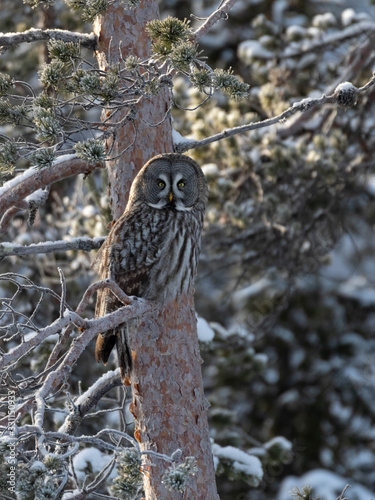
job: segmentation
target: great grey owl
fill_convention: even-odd
[[[102,248],[98,264],[101,279],[112,278],[126,294],[164,303],[188,291],[196,273],[200,249],[201,234],[207,198],[207,185],[203,172],[197,163],[187,156],[176,154],[164,154],[152,158],[140,171],[134,180],[130,192],[129,200],[122,216],[113,226]],[[111,331],[99,335],[96,344],[95,356],[97,361],[106,364],[113,347],[117,347],[119,363],[123,380],[131,366],[131,358],[127,344],[125,324]],[[96,317],[102,316],[124,305],[107,289],[99,291],[95,311]]]

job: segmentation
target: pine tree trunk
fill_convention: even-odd
[[[166,489],[161,480],[170,463],[146,454],[145,463],[152,463],[145,475],[145,490],[146,500],[170,500],[174,499],[217,500],[212,453],[209,439],[206,406],[204,398],[193,295],[193,289],[188,294],[167,305],[157,313],[140,318],[136,337],[128,339],[134,359],[131,381],[133,398],[132,409],[136,424],[136,435],[142,449],[170,455],[179,448],[182,452],[181,460],[189,456],[194,456],[198,466],[198,473],[191,478],[184,494]],[[123,213],[132,181],[145,162],[157,154],[173,151],[171,118],[163,120],[172,100],[168,87],[164,87],[158,95],[150,99],[144,99],[138,109],[133,123],[126,121],[116,132],[115,144],[109,144],[112,156],[116,156],[130,144],[134,136],[134,125],[137,130],[136,142],[125,154],[110,163],[108,167],[109,185],[113,218],[118,219]],[[127,10],[116,3],[96,21],[94,28],[99,40],[97,55],[101,70],[120,60],[120,49],[125,60],[130,54],[145,59],[150,55],[151,46],[145,30],[146,23],[150,20],[159,18],[158,1],[142,1],[135,10]],[[129,111],[125,108],[117,113],[115,120],[119,121]],[[147,124],[161,122],[159,126],[151,127]]]
[[[143,100],[140,106],[136,106],[136,114],[133,121],[129,120],[117,128],[114,145],[108,141],[107,148],[110,152],[111,157],[115,157],[131,144],[137,130],[136,143],[117,159],[108,163],[109,188],[111,200],[111,208],[114,221],[122,215],[126,205],[131,184],[134,178],[145,163],[154,155],[173,151],[171,116],[163,120],[170,106],[171,100],[170,90],[164,86],[159,94]],[[95,21],[94,31],[98,38],[97,57],[100,69],[107,71],[110,66],[120,62],[121,54],[124,60],[132,54],[142,59],[149,57],[151,52],[151,42],[145,30],[146,23],[151,20],[159,18],[159,11],[158,2],[154,0],[148,1],[142,0],[138,7],[133,10],[126,9],[117,2]],[[129,112],[129,108],[122,108],[116,114],[112,121],[117,122],[124,118]],[[159,126],[150,127],[149,124],[155,124],[161,122]]]

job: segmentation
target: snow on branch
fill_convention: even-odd
[[[8,33],[0,33],[0,47],[3,49],[13,48],[20,43],[30,43],[43,40],[57,39],[66,42],[75,42],[86,48],[95,49],[96,45],[96,38],[94,34],[77,33],[65,30],[57,29],[36,29],[32,28],[24,32]]]
[[[35,167],[31,167],[22,174],[12,179],[3,185],[0,189],[0,216],[2,215],[0,222],[0,232],[5,230],[10,220],[9,209],[14,216],[15,212],[14,207],[24,208],[26,198],[40,189],[45,188],[51,184],[71,176],[83,173],[88,175],[97,168],[103,167],[102,163],[95,163],[90,164],[74,155],[65,155],[60,157],[54,162],[52,166],[39,169]]]
[[[182,153],[195,148],[202,147],[217,141],[240,134],[250,131],[268,127],[275,124],[284,122],[289,118],[299,112],[303,113],[317,106],[329,103],[345,108],[353,107],[357,102],[358,95],[365,92],[375,84],[375,72],[372,77],[363,87],[357,88],[349,82],[345,82],[337,86],[334,92],[329,96],[324,95],[318,99],[306,98],[297,102],[277,116],[257,122],[252,122],[248,124],[224,130],[224,131],[201,140],[193,141],[189,139],[184,142],[177,142],[174,146],[175,152]]]
[[[70,240],[64,240],[50,241],[33,244],[27,246],[5,242],[0,244],[0,259],[6,257],[15,255],[20,256],[35,254],[44,254],[49,253],[64,252],[72,250],[80,250],[88,252],[92,250],[96,250],[100,248],[104,241],[105,237],[90,238],[86,237],[78,237]]]
[[[71,411],[58,431],[69,434],[73,434],[86,414],[94,407],[96,406],[102,397],[112,389],[122,385],[119,367],[114,371],[108,371],[101,376],[95,383],[74,401],[74,406],[73,411]]]

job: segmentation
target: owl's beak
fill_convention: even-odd
[[[169,196],[169,200],[171,203],[173,199],[173,195],[172,192],[170,192]]]

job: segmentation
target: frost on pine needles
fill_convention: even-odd
[[[25,115],[25,108],[21,105],[13,105],[6,99],[0,99],[0,124],[5,124],[9,123],[12,124],[17,125],[21,122]]]
[[[195,475],[198,470],[196,463],[195,457],[189,456],[191,457],[186,457],[185,461],[177,466],[173,465],[163,474],[162,482],[169,491],[173,491],[184,492],[187,486],[189,479],[191,475]]]
[[[65,63],[59,60],[55,59],[48,64],[45,63],[42,68],[39,72],[40,78],[41,83],[47,87],[51,87],[56,89],[60,85],[64,78],[65,70]]]
[[[38,107],[34,109],[34,122],[36,126],[37,134],[37,139],[41,141],[53,142],[57,137],[61,131],[60,123],[55,116],[53,109],[40,108]]]
[[[169,15],[165,20],[152,20],[147,25],[147,32],[154,43],[158,42],[162,44],[171,51],[173,47],[189,38],[192,32],[190,26],[190,21],[186,20],[182,21]]]
[[[139,492],[143,486],[142,463],[141,457],[138,451],[134,448],[129,448],[119,454],[116,460],[117,468],[119,474],[117,478],[114,479],[111,489],[112,493],[119,498],[128,499],[134,498]]]
[[[175,68],[182,70],[188,71],[190,65],[198,56],[198,49],[197,45],[192,44],[188,42],[184,42],[179,45],[171,52],[169,57],[172,64]]]
[[[0,174],[7,174],[12,173],[15,167],[15,164],[18,157],[17,149],[16,144],[12,141],[6,141],[0,148]]]
[[[31,156],[31,163],[38,168],[51,167],[55,158],[55,154],[53,148],[43,148],[36,150]]]
[[[236,99],[240,99],[244,98],[248,95],[249,89],[249,85],[245,83],[240,81],[233,73],[232,69],[230,67],[229,70],[217,69],[214,71],[213,78],[213,85],[216,90],[219,90],[226,95],[232,98]]]
[[[65,0],[68,6],[73,10],[77,11],[81,16],[83,21],[91,22],[99,15],[104,13],[111,4],[108,0]]]
[[[0,96],[4,95],[5,94],[11,89],[13,85],[13,81],[11,77],[7,74],[3,73],[0,73]]]
[[[58,60],[64,63],[70,62],[74,59],[77,59],[80,55],[80,48],[79,44],[72,42],[64,42],[60,40],[53,39],[48,42],[48,51],[50,56],[52,60]]]
[[[105,158],[105,147],[103,142],[99,140],[94,139],[90,139],[84,142],[78,142],[75,146],[75,150],[78,157],[81,158],[89,163],[95,163],[102,162]]]
[[[34,461],[30,466],[20,465],[17,469],[17,480],[15,489],[18,500],[51,500],[55,499],[58,488],[58,481],[47,467],[42,462]]]

